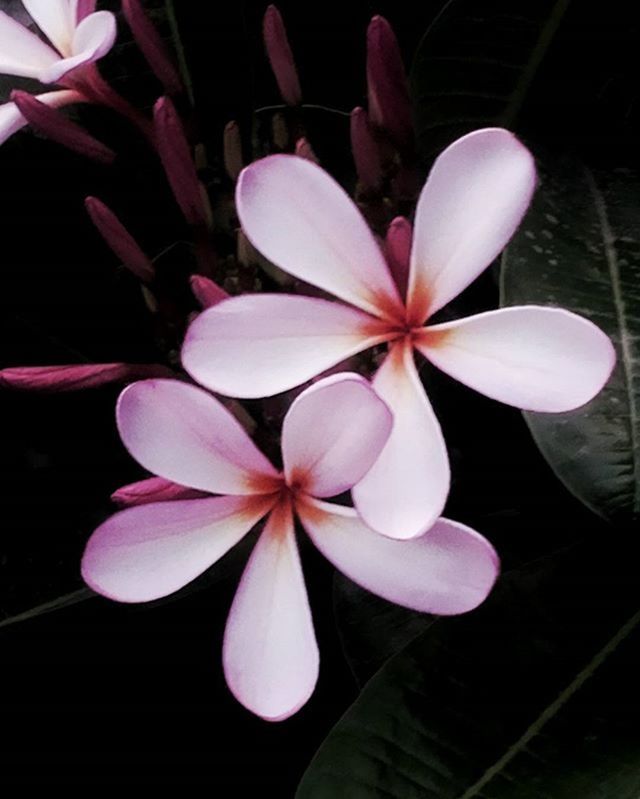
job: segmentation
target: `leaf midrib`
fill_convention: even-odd
[[[602,233],[605,257],[607,262],[617,323],[620,331],[620,342],[622,354],[622,369],[629,409],[629,431],[631,446],[631,452],[633,487],[633,512],[637,514],[640,510],[640,476],[639,472],[640,466],[637,455],[640,445],[639,436],[639,421],[636,409],[633,387],[631,339],[627,316],[627,312],[621,288],[620,268],[615,243],[616,238],[610,223],[604,198],[591,171],[585,167],[584,171],[587,184],[593,198],[596,212]]]
[[[559,695],[552,703],[548,705],[524,733],[493,766],[487,769],[483,775],[461,795],[456,799],[472,799],[479,796],[479,792],[513,760],[542,729],[548,722],[552,720],[563,706],[579,691],[587,681],[617,648],[631,633],[640,622],[640,610],[638,610],[598,652],[587,665]]]

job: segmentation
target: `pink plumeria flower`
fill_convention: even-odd
[[[237,187],[237,208],[246,236],[264,257],[291,274],[341,299],[343,303],[285,294],[238,296],[200,314],[189,329],[182,354],[183,364],[196,381],[219,393],[244,398],[268,396],[299,385],[344,359],[373,346],[387,342],[389,351],[372,384],[394,413],[394,430],[377,463],[352,491],[355,505],[368,526],[391,537],[410,538],[427,531],[444,508],[450,481],[448,457],[441,430],[418,376],[413,355],[414,348],[440,369],[483,394],[519,408],[545,412],[567,411],[585,403],[601,390],[614,367],[615,353],[609,338],[591,322],[564,309],[537,306],[509,307],[446,323],[424,326],[429,319],[468,285],[496,258],[516,229],[530,202],[536,179],[532,155],[511,133],[502,129],[482,129],[465,136],[446,149],[436,161],[417,204],[406,296],[401,296],[379,246],[354,202],[328,174],[312,163],[287,155],[270,156],[251,165],[242,172]]]
[[[4,11],[0,11],[0,73],[36,79],[43,84],[57,84],[65,86],[67,76],[73,71],[97,61],[111,49],[116,37],[116,24],[114,15],[106,11],[95,11],[96,0],[23,0],[24,7],[51,44],[48,44]],[[66,88],[37,95],[37,99],[54,108],[87,100],[73,81]],[[13,102],[0,106],[0,144],[27,123]]]
[[[124,510],[110,518],[93,533],[82,560],[82,574],[89,587],[122,603],[154,600],[180,589],[217,561],[266,515],[267,521],[248,562],[228,616],[223,647],[224,671],[230,690],[245,707],[267,720],[281,720],[295,713],[311,696],[318,676],[319,656],[294,533],[295,515],[319,550],[346,576],[385,599],[417,610],[439,614],[458,614],[472,609],[484,600],[498,575],[498,559],[491,545],[481,535],[455,522],[440,519],[426,536],[407,542],[394,541],[367,529],[353,509],[324,501],[351,488],[371,467],[388,437],[393,422],[388,408],[361,376],[345,373],[320,380],[298,396],[287,412],[282,429],[282,472],[264,457],[234,417],[219,402],[200,388],[172,380],[150,380],[130,385],[120,397],[117,410],[118,431],[131,454],[150,472],[184,486],[221,496],[147,504]]]

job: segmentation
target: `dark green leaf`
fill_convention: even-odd
[[[433,623],[435,617],[400,607],[385,600],[361,588],[336,571],[334,578],[334,604],[340,637],[345,655],[357,682],[361,686],[392,656]]]
[[[583,552],[576,550],[557,563],[552,573],[525,572],[504,578],[488,602],[480,610],[463,617],[439,620],[381,669],[325,741],[301,782],[296,799],[547,799],[635,799],[640,787],[640,728],[637,724],[640,604],[633,566],[619,573],[637,554],[603,549],[599,539]]]
[[[447,144],[470,130],[488,125],[512,126],[543,58],[569,5],[570,0],[532,0],[515,4],[509,0],[491,0],[481,3],[470,0],[450,0],[424,36],[418,48],[411,71],[411,88],[419,150],[424,160],[428,161]]]
[[[544,175],[527,218],[503,258],[502,304],[541,304],[562,306],[589,318],[609,334],[618,348],[618,365],[607,387],[591,403],[573,412],[561,414],[524,414],[539,448],[560,479],[586,505],[606,518],[637,516],[640,510],[640,231],[639,183],[631,173],[621,170],[597,174],[572,161],[562,161]]]

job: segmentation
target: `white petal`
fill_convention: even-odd
[[[273,155],[255,162],[242,171],[238,181],[236,193],[237,209],[245,234],[262,255],[287,272],[340,298],[368,312],[382,316],[403,317],[401,300],[382,253],[358,208],[342,188],[321,167],[306,159],[289,155]]]
[[[595,325],[586,319],[563,309],[535,306],[515,306],[485,313],[448,323],[427,327],[416,341],[416,347],[436,366],[466,385],[492,398],[522,409],[545,412],[567,411],[583,405],[595,396],[607,382],[615,363],[615,350],[609,338]]]
[[[39,79],[41,72],[59,60],[59,55],[50,47],[42,41],[37,36],[4,12],[0,10],[0,73]]]
[[[120,602],[146,602],[168,595],[188,584],[224,555],[268,512],[274,501],[268,498],[240,497],[217,497],[206,499],[172,501],[145,505],[127,509],[109,518],[93,533],[86,547],[82,562],[82,574],[86,583],[100,594]]]
[[[297,502],[297,510],[304,527],[317,547],[342,573],[367,590],[389,601],[418,611],[444,615],[464,613],[478,606],[487,596],[499,574],[499,560],[491,544],[479,534],[466,526],[440,518],[425,535],[406,541],[395,541],[369,530],[359,518],[355,510],[311,499]]]
[[[259,398],[277,394],[301,384],[349,357],[385,340],[385,335],[380,333],[381,323],[369,315],[341,303],[314,298],[282,294],[238,296],[222,302],[198,315],[188,330],[182,353],[183,366],[195,380],[210,389],[225,395],[246,398]]]
[[[72,18],[72,10],[69,0],[22,0],[23,4],[35,23],[62,55],[67,56],[71,54],[71,47],[76,18]]]
[[[245,495],[274,492],[279,484],[278,473],[257,448],[235,417],[217,400],[201,389],[178,381],[160,379],[140,381],[127,387],[120,396],[117,407],[118,428],[124,444],[135,459],[148,470],[154,474],[182,485],[213,493]]]
[[[535,185],[535,167],[531,154],[509,131],[496,128],[475,131],[454,142],[436,160],[419,200],[416,213],[409,282],[409,311],[412,322],[418,325],[457,295],[489,265],[507,244],[521,220],[529,204]]]
[[[374,377],[373,387],[393,412],[394,422],[391,436],[374,466],[352,491],[354,502],[364,521],[373,529],[392,538],[405,539],[416,537],[430,528],[441,514],[449,492],[450,472],[446,447],[440,427],[417,374],[412,351],[409,346],[395,345]]]
[[[237,699],[250,711],[270,721],[278,721],[289,717],[304,705],[313,692],[318,677],[319,657],[307,595],[296,543],[290,506],[286,504],[274,509],[247,565],[232,605],[226,626],[223,650],[224,670],[228,686]]]
[[[282,433],[282,447],[285,475],[289,485],[296,483],[312,496],[323,497],[334,496],[352,488],[372,467],[389,437],[394,418],[385,404],[374,391],[368,381],[355,373],[339,373],[317,382],[298,396],[289,409],[284,419]]]
[[[39,74],[39,80],[45,83],[52,83],[60,81],[64,76],[81,65],[99,60],[111,49],[115,41],[117,33],[116,22],[114,15],[105,11],[100,11],[85,17],[75,30],[71,46],[72,54],[68,57],[61,59],[50,67]]]

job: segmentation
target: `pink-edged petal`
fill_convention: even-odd
[[[13,102],[0,105],[0,144],[3,143],[15,133],[20,130],[28,124],[26,120]],[[44,103],[53,108],[58,108],[68,104],[84,102],[85,98],[76,91],[68,90],[61,90],[37,95],[36,99]]]
[[[379,321],[349,306],[321,299],[282,294],[244,295],[224,301],[200,314],[189,327],[182,352],[182,364],[195,380],[216,392],[235,397],[256,398],[271,396],[299,385],[351,356],[385,340]]]
[[[285,476],[289,485],[295,485],[315,497],[331,497],[348,490],[366,474],[375,462],[389,437],[393,422],[393,418],[387,406],[372,389],[368,381],[355,373],[340,373],[319,381],[299,395],[288,410],[283,423],[282,436],[282,448]]]
[[[242,495],[268,493],[278,489],[280,479],[275,469],[256,447],[235,417],[217,400],[201,389],[178,381],[158,379],[142,381],[129,386],[120,396],[117,407],[118,428],[123,442],[133,457],[145,468],[156,475],[188,487],[211,492]]]
[[[35,23],[62,55],[70,55],[76,21],[72,14],[74,9],[68,0],[22,0],[23,4]]]
[[[228,686],[234,695],[247,709],[269,721],[280,721],[292,715],[305,704],[313,692],[318,677],[319,655],[295,536],[290,504],[277,505],[272,513],[253,551],[242,577],[227,620],[223,649],[224,672]]]
[[[467,612],[482,603],[489,593],[499,573],[499,559],[491,544],[477,532],[461,524],[441,518],[423,535],[408,541],[395,541],[377,534],[366,527],[355,510],[309,498],[297,502],[297,512],[307,532],[318,549],[342,573],[367,590],[397,604],[419,611],[442,615],[452,615]]]
[[[117,513],[98,527],[89,540],[82,559],[82,576],[86,583],[100,594],[121,602],[146,602],[168,595],[188,584],[225,554],[268,512],[274,501],[263,497],[217,497],[205,499],[183,500],[138,506]]]
[[[74,69],[84,64],[96,61],[103,57],[112,47],[116,39],[117,31],[115,16],[111,13],[106,11],[99,11],[84,18],[75,30],[71,46],[72,52],[70,56],[60,60],[39,74],[39,80],[45,83],[53,83],[58,81]]]
[[[255,162],[243,170],[239,178],[236,191],[237,210],[246,236],[261,254],[285,271],[366,311],[384,317],[402,318],[402,303],[381,251],[359,210],[348,195],[322,168],[306,159],[289,155],[273,155]]]
[[[39,79],[42,70],[47,68],[59,60],[59,55],[51,48],[25,27],[3,11],[0,11],[0,73]]]
[[[447,451],[440,427],[417,373],[411,348],[406,345],[395,345],[373,379],[373,387],[392,411],[394,419],[391,435],[376,463],[352,491],[354,502],[361,516],[371,528],[384,535],[398,539],[414,538],[429,529],[441,514],[449,492],[450,474]]]
[[[592,399],[605,385],[615,364],[615,351],[611,340],[589,320],[563,309],[535,306],[516,306],[480,314],[453,322],[426,328],[416,341],[416,347],[437,367],[466,385],[492,398],[525,410],[545,412],[561,412],[577,408]]]
[[[437,159],[420,196],[416,212],[409,282],[409,314],[413,323],[419,324],[457,295],[489,265],[507,244],[521,220],[529,204],[535,185],[535,166],[530,152],[508,131],[496,128],[475,131],[454,142]]]

